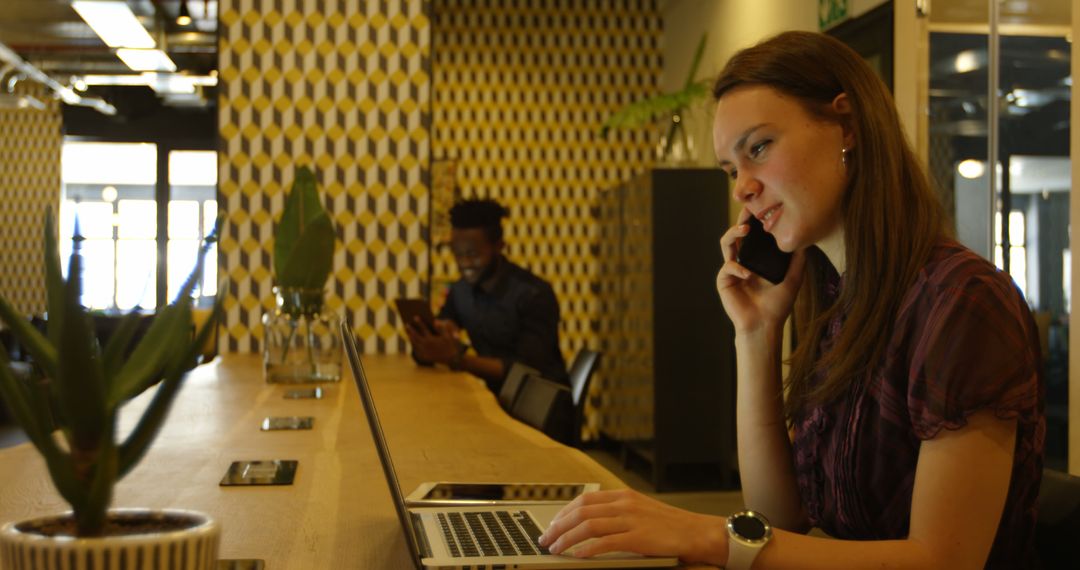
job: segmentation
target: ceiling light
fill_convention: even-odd
[[[217,84],[217,79],[209,76],[188,75],[184,74],[143,72],[142,76],[146,79],[146,84],[160,94],[195,94],[198,86],[213,86]]]
[[[955,69],[957,73],[966,73],[974,70],[980,68],[980,61],[974,50],[967,50],[957,54],[955,58]]]
[[[192,18],[188,9],[186,0],[181,0],[180,5],[178,17],[176,19],[176,24],[183,27],[189,26],[192,22]]]
[[[113,75],[101,75],[94,74],[90,75],[86,75],[81,78],[87,85],[106,85],[147,86],[146,79],[140,75],[131,74]]]
[[[177,67],[165,52],[157,49],[122,49],[117,49],[117,56],[131,69],[135,71],[176,71]]]
[[[1069,54],[1059,49],[1053,48],[1046,51],[1046,55],[1047,59],[1062,62],[1069,62]]]
[[[981,177],[985,172],[985,163],[979,160],[971,159],[967,159],[957,164],[957,170],[961,176],[967,179],[976,179]]]
[[[87,75],[80,78],[88,85],[94,85],[98,86],[106,85],[141,86],[156,88],[164,81],[166,85],[174,81],[183,86],[184,92],[192,92],[194,86],[215,86],[219,82],[216,77],[209,75],[183,75],[153,72],[144,72],[140,74],[96,75]]]
[[[194,82],[190,80],[187,76],[169,73],[162,73],[144,72],[143,75],[147,83],[152,89],[160,94],[171,93],[195,93],[196,89]]]
[[[75,0],[71,5],[108,47],[119,48],[153,48],[157,44],[139,21],[126,3],[82,0]]]

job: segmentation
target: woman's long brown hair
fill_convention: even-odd
[[[807,32],[786,32],[737,53],[730,59],[714,85],[713,94],[717,101],[734,88],[749,85],[767,86],[801,101],[808,112],[823,119],[841,122],[850,128],[855,140],[846,160],[848,181],[842,201],[846,267],[839,299],[830,304],[825,294],[825,281],[832,268],[824,254],[814,246],[809,249],[803,285],[794,311],[798,346],[792,356],[785,409],[789,422],[809,406],[824,404],[837,398],[874,368],[886,349],[899,303],[928,258],[935,243],[946,234],[943,211],[923,169],[906,141],[891,94],[871,68],[848,46],[829,36]],[[821,354],[820,344],[829,322],[839,313],[845,322],[830,349]],[[838,117],[831,107],[833,99],[845,92],[852,108],[849,117]]]

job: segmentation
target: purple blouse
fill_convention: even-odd
[[[795,419],[793,448],[798,486],[811,523],[835,538],[860,540],[901,539],[908,535],[914,478],[921,442],[936,436],[941,429],[959,429],[970,414],[989,408],[1000,418],[1018,418],[1013,469],[1003,514],[986,567],[1011,569],[1037,566],[1034,542],[1036,503],[1041,477],[1045,431],[1044,394],[1038,333],[1026,302],[1010,277],[956,242],[947,240],[938,245],[901,303],[883,360],[844,396],[827,405],[808,409]],[[841,316],[832,322],[821,345],[828,349],[843,325]],[[839,295],[839,277],[829,293]]]

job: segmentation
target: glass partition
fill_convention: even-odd
[[[940,0],[932,4],[929,26],[929,170],[955,220],[957,238],[1010,274],[1032,308],[1038,326],[1045,365],[1047,388],[1047,467],[1066,469],[1068,422],[1068,333],[1071,252],[1069,248],[1071,171],[1070,157],[1071,47],[1071,3],[1051,0],[1000,3],[968,0]]]

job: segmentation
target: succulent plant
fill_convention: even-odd
[[[104,529],[115,483],[129,473],[145,455],[162,425],[187,372],[196,365],[200,349],[211,336],[220,314],[223,294],[219,294],[211,315],[193,336],[192,293],[217,230],[205,241],[195,267],[174,302],[158,311],[142,339],[132,348],[140,317],[135,313],[125,316],[103,349],[99,344],[86,309],[80,305],[81,260],[79,255],[71,255],[66,282],[62,275],[55,227],[51,212],[45,215],[45,275],[48,309],[47,334],[40,333],[0,295],[0,317],[32,357],[41,378],[28,383],[15,378],[8,367],[7,356],[0,350],[0,396],[6,401],[15,418],[45,460],[53,483],[61,496],[71,505],[78,536],[100,536]],[[117,416],[123,404],[159,383],[154,396],[133,430],[120,442],[117,432]]]

